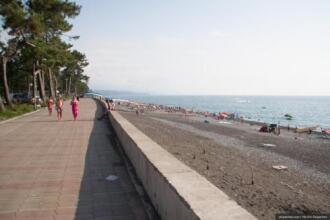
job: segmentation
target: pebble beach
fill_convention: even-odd
[[[163,111],[148,111],[138,114],[134,110],[121,105],[116,110],[143,132],[179,159],[194,169],[227,194],[238,203],[260,219],[273,219],[276,213],[299,213],[303,214],[320,213],[330,213],[330,139],[318,134],[299,134],[282,129],[280,135],[259,132],[260,125],[245,122],[216,120],[211,118],[195,114],[170,113]],[[285,170],[275,170],[273,166],[285,166]]]

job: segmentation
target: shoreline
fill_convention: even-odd
[[[254,103],[255,107],[253,111],[249,106],[245,111],[245,107],[241,108],[242,106],[240,105],[234,108],[225,108],[224,106],[217,108],[214,106],[210,108],[201,107],[207,103],[202,103],[198,109],[196,107],[188,107],[192,105],[188,105],[183,99],[183,103],[180,104],[179,100],[174,100],[172,104],[163,104],[170,102],[167,100],[162,100],[162,104],[158,99],[155,103],[155,98],[148,100],[148,97],[157,97],[159,96],[143,96],[142,100],[135,96],[118,96],[124,98],[122,99],[130,100],[134,103],[140,104],[142,106],[153,105],[157,106],[161,106],[171,108],[176,108],[187,109],[188,111],[192,111],[197,114],[199,113],[218,114],[220,108],[223,111],[228,111],[235,114],[239,114],[244,117],[244,120],[251,122],[257,123],[278,124],[282,127],[286,129],[289,125],[291,129],[292,128],[300,128],[311,127],[319,125],[317,131],[321,132],[323,128],[324,129],[330,129],[330,122],[326,120],[325,124],[322,120],[304,120],[309,117],[312,119],[312,115],[300,115],[296,112],[289,110],[282,112],[277,112],[278,110],[274,112],[277,115],[276,118],[269,118],[271,113],[275,106],[270,106],[266,103],[263,103],[259,100],[241,100],[243,104],[244,103]],[[287,120],[285,113],[293,113],[293,120]],[[244,99],[246,97],[268,97],[266,96],[229,96],[232,97],[240,98]],[[233,103],[230,102],[226,103],[232,105],[234,103],[240,102],[240,100],[234,100]],[[103,96],[110,99],[112,98],[109,96]],[[172,96],[175,97],[187,97],[185,96]],[[302,96],[303,99],[310,96]],[[195,97],[205,97],[203,96],[192,96]],[[321,114],[320,117],[325,117],[325,116]],[[193,104],[196,100],[192,100]],[[283,97],[281,96],[273,96],[276,97]],[[221,97],[227,97],[225,96],[218,96]],[[221,100],[215,100],[221,102]],[[224,100],[226,102],[229,100]],[[230,109],[232,110],[225,110]]]
[[[133,110],[137,110],[141,112],[147,111],[165,113],[174,113],[183,114],[189,116],[204,118],[206,120],[211,119],[217,122],[222,122],[226,123],[227,122],[232,123],[237,122],[251,125],[252,126],[260,126],[272,124],[272,123],[265,122],[254,120],[247,119],[242,116],[240,118],[228,119],[217,119],[219,116],[214,113],[211,113],[207,111],[196,111],[188,110],[185,108],[178,106],[174,107],[170,107],[166,105],[149,103],[140,102],[120,99],[117,99],[117,104],[122,105],[122,102],[129,109]],[[323,135],[320,125],[316,125],[317,129],[310,130],[310,132],[302,132],[310,135],[313,134],[313,135],[327,139],[330,139],[330,135]],[[296,134],[296,129],[303,128],[309,128],[305,127],[289,126],[291,125],[286,126],[279,124],[274,123],[282,130],[288,131]],[[235,115],[235,113],[231,113],[229,114]]]
[[[136,111],[137,110],[143,114],[145,111],[163,113],[175,113],[182,114],[181,110],[186,109],[179,106],[175,107],[170,107],[166,105],[162,104],[147,103],[145,102],[132,101],[127,99],[117,99],[113,98],[116,105],[121,106],[119,105],[125,106],[126,109],[132,110]],[[293,127],[281,125],[277,126],[283,131],[291,133],[299,137],[305,136],[327,140],[330,140],[330,135],[324,134],[321,129],[315,130],[310,130],[310,132],[306,132],[298,133],[294,130],[302,127],[296,127],[298,126]],[[262,126],[266,124],[270,124],[270,123],[251,120],[244,118],[224,120],[216,119],[210,116],[213,113],[207,112],[209,116],[205,118],[210,118],[214,120],[219,123],[223,122],[225,123],[227,122],[232,123],[237,122],[241,124],[245,124],[251,126]],[[206,112],[199,112],[189,111],[188,115],[202,118],[206,116],[201,115]],[[105,96],[100,94],[92,94],[92,97],[97,98],[102,100],[111,99],[109,96]],[[317,126],[318,128],[322,128],[318,125]],[[169,111],[165,109],[171,109]]]

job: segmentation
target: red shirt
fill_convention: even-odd
[[[52,108],[52,107],[54,103],[55,102],[51,99],[49,99],[48,102],[48,108]]]

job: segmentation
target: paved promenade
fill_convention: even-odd
[[[90,99],[81,99],[79,105],[80,109],[78,121],[74,122],[71,112],[71,107],[68,102],[65,103],[63,121],[57,122],[55,113],[50,117],[45,109],[22,118],[2,124],[0,124],[0,219],[30,219],[36,220],[41,219],[45,220],[76,219],[100,220],[107,219],[113,220],[140,219],[146,219],[146,215],[135,189],[131,182],[121,159],[111,144],[109,126],[107,120],[99,121],[95,120],[96,116],[100,115],[102,111],[100,105]],[[105,180],[108,175],[117,175],[119,179],[112,181]]]

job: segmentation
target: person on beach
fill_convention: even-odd
[[[100,120],[104,119],[108,114],[112,108],[112,100],[106,99],[105,101],[107,105],[107,110],[98,118],[96,119]]]
[[[112,108],[112,100],[106,99],[107,107],[107,108],[109,112]]]
[[[110,101],[111,109],[110,108],[111,111],[115,111],[115,102],[111,99]]]
[[[78,116],[78,103],[77,96],[73,96],[71,103],[72,108],[72,112],[74,119],[74,121],[76,121]]]
[[[49,116],[53,115],[52,114],[53,107],[54,103],[53,97],[51,96],[49,96],[49,98],[47,102],[48,112],[49,110]]]
[[[108,99],[105,100],[107,105],[107,110],[110,111],[114,111],[114,108],[115,104],[113,100],[111,98],[110,100]]]
[[[63,100],[61,96],[62,95],[58,95],[56,103],[57,117],[57,118],[59,122],[62,118],[63,106]]]

